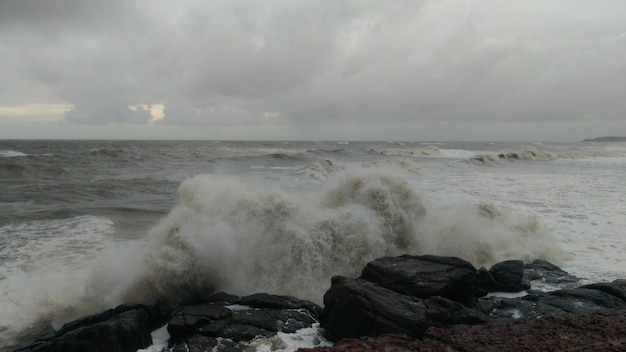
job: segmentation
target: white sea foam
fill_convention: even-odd
[[[0,157],[20,157],[27,156],[29,155],[22,152],[13,150],[0,150]]]
[[[144,349],[137,350],[137,352],[161,352],[167,349],[170,336],[167,329],[167,324],[156,330],[151,333],[152,341],[152,345]]]
[[[278,332],[277,335],[269,338],[261,337],[257,338],[250,342],[246,350],[260,352],[294,352],[301,348],[308,348],[330,346],[333,344],[323,337],[320,330],[319,324],[313,324],[312,327],[300,329],[294,333],[290,333]]]
[[[618,152],[603,150],[595,150],[591,151],[587,150],[583,151],[575,150],[560,152],[552,152],[536,150],[527,150],[523,151],[517,152],[487,153],[468,155],[469,160],[482,162],[483,163],[488,163],[502,161],[551,161],[559,159],[582,159],[605,158],[619,156]]]
[[[112,223],[109,219],[93,216],[82,216],[68,219],[34,221],[18,224],[10,224],[0,227],[0,236],[3,240],[0,246],[0,304],[0,345],[8,345],[19,333],[29,333],[21,330],[30,327],[36,322],[48,321],[53,324],[60,319],[60,323],[77,316],[71,312],[78,310],[85,293],[84,286],[88,281],[89,273],[88,266],[106,245],[106,234],[113,232]]]

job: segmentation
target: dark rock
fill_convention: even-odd
[[[340,341],[331,347],[320,347],[309,349],[300,349],[299,352],[350,352],[389,351],[400,352],[417,351],[428,352],[472,351],[493,352],[506,351],[510,352],[537,351],[626,351],[626,310],[608,310],[587,314],[574,314],[549,317],[541,319],[526,319],[503,324],[487,324],[470,326],[458,325],[448,328],[431,328],[426,331],[423,341],[403,335],[386,335],[373,338],[346,339]]]
[[[488,271],[482,267],[477,274],[480,287],[488,292],[517,292],[526,290],[530,288],[530,285],[528,281],[524,279],[524,263],[520,260],[507,260],[493,265]]]
[[[543,260],[535,259],[533,262],[524,266],[524,281],[532,281],[539,280],[542,282],[554,285],[564,285],[579,282],[580,278],[571,275],[557,266],[549,262]]]
[[[434,297],[424,300],[401,294],[365,280],[337,276],[332,278],[331,288],[327,291],[324,297],[324,325],[333,338],[347,338],[363,336],[373,336],[392,333],[400,333],[417,337],[422,336],[426,329],[431,326],[448,326],[452,324],[478,324],[488,321],[487,317],[458,303],[442,297]]]
[[[312,326],[318,322],[318,318],[321,308],[311,302],[287,296],[281,296],[265,294],[258,294],[242,297],[221,294],[208,299],[210,302],[181,307],[174,313],[168,325],[168,330],[170,334],[170,347],[177,349],[191,348],[189,350],[205,348],[209,350],[214,347],[216,343],[227,343],[224,348],[237,348],[239,342],[251,341],[256,337],[272,337],[278,332],[293,333],[300,329]]]
[[[622,286],[609,283],[587,285],[572,289],[563,289],[550,292],[532,291],[526,296],[512,299],[500,298],[491,298],[492,305],[484,312],[490,315],[494,321],[502,322],[522,318],[534,318],[552,315],[579,313],[588,313],[601,310],[626,308],[626,291]]]
[[[169,334],[174,337],[179,336],[184,336],[189,335],[201,327],[208,325],[213,321],[220,320],[232,316],[232,311],[222,306],[202,305],[196,305],[192,306],[185,306],[177,310],[170,319],[167,329]]]
[[[299,299],[291,296],[273,295],[265,293],[260,293],[242,297],[237,303],[243,305],[247,305],[256,308],[290,309],[305,309],[315,316],[317,318],[323,309],[319,306],[309,301]]]
[[[148,346],[152,344],[151,332],[165,323],[165,313],[158,306],[138,304],[127,304],[104,312],[100,314],[86,317],[67,324],[57,331],[44,336],[33,345],[15,350],[21,352],[31,351],[44,352],[80,352],[102,352],[106,351],[117,352],[135,351]]]
[[[363,270],[360,278],[377,284],[381,286],[402,294],[419,298],[427,298],[433,296],[440,296],[462,303],[481,295],[478,286],[476,270],[472,264],[459,258],[434,256],[429,255],[417,256],[404,255],[399,257],[385,257],[370,262]]]

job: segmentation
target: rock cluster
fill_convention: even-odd
[[[518,298],[484,297],[490,292],[516,292],[528,290],[532,280],[563,286],[579,281],[553,264],[539,260],[527,265],[521,261],[513,260],[498,263],[488,270],[484,268],[477,270],[469,263],[461,259],[435,256],[406,256],[378,259],[368,264],[359,279],[335,277],[324,298],[324,325],[333,339],[400,333],[411,337],[422,338],[430,327],[447,327],[460,324],[469,325],[488,323],[504,323],[522,318],[539,318],[551,315],[570,313],[588,313],[600,310],[626,308],[626,280],[617,280],[612,283],[591,284],[572,288],[564,288],[550,292],[532,290]]]
[[[382,351],[405,352],[467,352],[471,351],[494,352],[506,351],[511,352],[534,351],[540,352],[565,351],[626,351],[626,310],[607,310],[586,314],[570,314],[550,316],[543,319],[522,319],[503,324],[487,324],[471,326],[459,325],[448,328],[429,328],[422,340],[403,335],[387,335],[341,340],[332,347],[320,347],[309,349],[302,349],[298,352],[374,352]]]
[[[217,294],[208,298],[205,302],[181,306],[172,314],[167,327],[170,337],[170,347],[173,352],[202,351],[208,350],[225,351],[240,351],[245,349],[253,339],[260,337],[273,337],[277,332],[294,333],[300,329],[312,326],[318,322],[321,308],[313,303],[292,297],[262,294],[240,297],[224,294]]]
[[[97,315],[87,317],[67,324],[57,331],[42,337],[32,345],[16,350],[15,352],[133,352],[152,344],[151,332],[166,323],[170,335],[169,348],[172,352],[217,351],[242,351],[254,338],[275,336],[277,332],[292,333],[298,330],[318,323],[321,308],[314,303],[292,297],[262,294],[240,297],[222,293],[218,293],[192,303],[182,305],[171,311],[163,312],[158,306],[137,304],[121,306]]]
[[[579,279],[568,274],[553,264],[539,260],[529,264],[514,260],[498,263],[489,269],[473,267],[469,262],[452,257],[406,255],[380,258],[369,263],[358,278],[334,276],[324,298],[324,309],[310,302],[287,296],[268,295],[263,293],[242,297],[218,293],[169,309],[154,305],[126,305],[70,323],[17,352],[97,351],[134,352],[151,344],[150,332],[166,324],[170,337],[168,351],[236,351],[248,349],[263,338],[272,342],[265,349],[280,350],[281,346],[276,334],[289,333],[321,324],[330,340],[338,341],[334,347],[317,351],[359,351],[363,350],[414,351],[460,351],[523,350],[514,346],[533,342],[534,350],[553,350],[541,347],[569,348],[577,342],[596,350],[624,350],[626,327],[626,280],[579,286]],[[533,290],[537,283],[555,288],[549,292]],[[494,292],[521,292],[508,298],[488,293]]]

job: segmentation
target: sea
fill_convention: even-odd
[[[596,282],[626,277],[626,142],[390,142],[314,141],[168,141],[0,140],[0,350],[28,342],[39,333],[58,328],[68,321],[128,302],[161,300],[173,303],[219,291],[240,295],[262,292],[292,295],[321,304],[332,275],[358,276],[365,263],[379,257],[406,254],[431,254],[462,257],[480,268],[508,259],[547,259],[577,276]]]

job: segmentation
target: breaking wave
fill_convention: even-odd
[[[378,147],[368,150],[372,153],[378,154],[386,156],[418,156],[416,157],[424,156],[422,157],[431,156],[439,156],[442,154],[440,149],[435,146],[429,146],[421,148],[382,148]]]
[[[202,175],[185,180],[179,187],[179,204],[141,241],[107,244],[98,258],[89,262],[89,268],[61,268],[64,280],[49,284],[59,286],[43,290],[55,295],[44,295],[42,302],[23,302],[18,309],[26,327],[29,321],[47,322],[57,327],[66,321],[129,301],[158,300],[174,303],[216,291],[224,291],[240,295],[263,292],[292,295],[320,303],[333,275],[358,276],[367,262],[379,257],[407,254],[433,254],[457,256],[468,260],[477,266],[487,266],[505,259],[545,259],[558,263],[564,256],[556,241],[535,216],[516,213],[506,208],[474,203],[436,204],[423,200],[413,183],[419,177],[405,170],[401,167],[339,168],[314,190],[293,190],[261,184],[262,180],[228,175]],[[80,242],[80,238],[67,243],[69,251]],[[321,162],[320,167],[332,167],[332,163]],[[107,233],[110,223],[106,228],[96,233]]]
[[[22,157],[27,156],[29,155],[22,152],[13,150],[0,150],[0,157]]]
[[[617,154],[607,151],[578,151],[554,153],[543,151],[523,151],[521,152],[509,152],[496,154],[494,153],[490,153],[477,155],[470,158],[471,161],[475,161],[483,163],[488,163],[500,161],[531,160],[538,161],[550,161],[560,159],[583,159],[615,156]]]
[[[118,288],[107,303],[150,298],[176,301],[218,290],[241,294],[257,292],[288,294],[320,302],[332,275],[358,276],[365,264],[378,257],[406,254],[436,254],[463,257],[478,266],[488,266],[504,259],[531,259],[540,258],[558,262],[563,257],[556,241],[535,216],[518,214],[507,209],[485,204],[460,204],[438,205],[425,203],[406,178],[366,170],[359,172],[343,172],[328,182],[323,191],[300,195],[277,188],[256,187],[242,180],[226,179],[220,176],[199,176],[184,181],[180,188],[180,203],[151,233],[141,256],[133,256],[133,262],[123,266],[136,269],[132,275],[124,268],[125,285],[118,282],[107,282],[107,277],[117,277],[102,265],[100,275],[95,275],[95,293],[112,286]],[[119,255],[115,263],[119,267]]]

